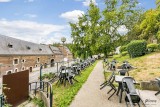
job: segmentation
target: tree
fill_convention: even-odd
[[[73,39],[72,52],[74,52],[76,55],[81,56],[82,52],[84,55],[85,51],[88,51],[88,54],[92,55],[93,54],[102,53],[106,56],[115,49],[115,47],[121,44],[123,42],[120,42],[126,38],[122,36],[125,34],[123,34],[118,30],[121,28],[127,29],[129,30],[133,27],[133,23],[137,22],[138,18],[138,14],[139,14],[136,9],[137,0],[105,0],[105,3],[106,7],[101,13],[99,8],[91,2],[91,3],[87,12],[81,17],[79,17],[79,19],[77,23],[70,23],[71,29],[71,34]],[[80,48],[81,50],[81,45],[85,45],[86,47],[83,51],[79,50]]]
[[[160,11],[160,0],[156,0],[157,9],[159,9]]]
[[[105,40],[103,42],[104,48],[103,50],[105,55],[109,54],[112,50],[114,50],[119,41],[120,43],[122,39],[122,35],[121,32],[118,31],[119,28],[123,26],[125,28],[129,30],[133,26],[128,26],[135,22],[135,20],[132,20],[135,18],[136,14],[138,14],[136,10],[136,4],[138,3],[137,0],[107,0],[105,1],[106,7],[103,11],[103,17],[105,19],[101,21],[102,32],[101,36],[104,36]]]

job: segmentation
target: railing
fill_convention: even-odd
[[[52,103],[53,101],[52,101],[53,100],[53,90],[52,90],[52,85],[49,82],[42,81],[40,82],[38,81],[38,82],[33,82],[29,84],[30,91],[34,90],[34,93],[36,97],[37,91],[43,91],[44,93],[46,93],[48,99],[49,98],[50,101],[50,107],[52,107]],[[40,84],[42,84],[42,87],[40,88],[39,86],[40,86]],[[32,87],[32,84],[34,87]],[[34,84],[34,85],[33,84]]]
[[[4,107],[5,102],[4,97],[4,95],[2,93],[0,96],[0,107]]]

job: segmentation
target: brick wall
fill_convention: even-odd
[[[55,59],[55,56],[53,55],[44,56],[46,55],[42,56],[0,56],[0,72],[1,76],[7,73],[7,71],[10,71],[15,72],[17,68],[17,72],[18,71],[29,69],[31,70],[32,67],[32,69],[40,66],[40,64],[50,63],[52,59]],[[15,64],[13,63],[14,59],[18,59],[18,64]],[[56,57],[56,60],[60,60],[61,57]],[[39,61],[38,63],[38,59],[39,57]]]

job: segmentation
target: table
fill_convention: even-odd
[[[123,90],[122,83],[122,79],[125,77],[132,77],[130,76],[124,76],[116,75],[115,78],[115,82],[117,82],[119,84],[117,94],[118,96],[120,90],[119,103],[121,103]],[[136,83],[138,82],[133,82]]]

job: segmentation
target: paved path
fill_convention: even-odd
[[[72,102],[70,106],[71,107],[126,107],[124,99],[124,95],[123,94],[122,103],[119,103],[119,97],[116,95],[114,95],[109,101],[108,98],[110,95],[107,94],[107,93],[110,88],[111,87],[106,87],[102,90],[98,89],[100,88],[100,84],[104,82],[104,78],[102,62],[103,61],[99,61],[90,75],[88,79],[82,87],[78,93],[75,97],[75,98]],[[144,103],[147,99],[148,101],[146,107],[160,107],[160,99],[158,97],[154,95],[157,92],[153,91],[139,91],[140,95],[143,99]],[[138,107],[137,105],[136,107]]]
[[[125,104],[124,103],[120,104],[118,102],[118,98],[115,94],[110,100],[108,100],[108,96],[109,96],[107,93],[110,88],[108,87],[107,87],[102,90],[98,89],[100,88],[100,84],[104,82],[104,77],[103,70],[102,61],[99,61],[90,75],[88,79],[84,85],[82,87],[71,104],[70,107],[125,107]]]

